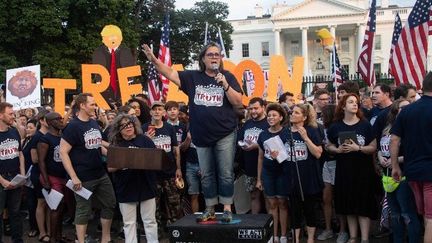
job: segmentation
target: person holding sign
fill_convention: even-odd
[[[266,145],[265,142],[273,138],[278,136],[283,144],[289,140],[287,129],[282,126],[287,116],[286,112],[282,105],[274,103],[267,106],[267,121],[270,127],[264,130],[259,134],[257,142],[259,146],[257,173],[257,180],[256,187],[264,193],[268,206],[269,213],[272,214],[274,221],[274,225],[273,242],[279,242],[279,224],[280,222],[281,242],[287,242],[288,208],[287,202],[290,186],[288,161],[278,161],[277,158],[281,151],[276,150]]]
[[[374,167],[372,154],[376,151],[376,141],[370,124],[367,120],[363,118],[363,114],[360,108],[360,98],[355,93],[349,93],[342,97],[336,109],[335,117],[335,121],[328,130],[328,138],[329,142],[326,147],[329,153],[335,154],[336,160],[335,191],[335,205],[336,213],[342,215],[346,215],[351,239],[347,242],[355,242],[358,235],[358,225],[360,225],[361,235],[362,242],[367,242],[369,238],[370,220],[375,218],[379,215],[377,203],[375,197],[377,190],[381,187]]]
[[[3,231],[3,215],[4,208],[8,208],[11,230],[11,238],[14,243],[22,242],[23,226],[22,218],[20,215],[21,193],[22,191],[20,186],[14,185],[11,181],[18,175],[25,176],[25,166],[24,157],[21,148],[21,139],[17,130],[12,126],[14,122],[15,116],[12,105],[3,101],[0,105],[0,242],[2,241]]]
[[[73,190],[76,192],[84,188],[93,192],[89,201],[75,193],[76,206],[75,219],[76,230],[79,243],[84,243],[88,220],[91,213],[92,205],[92,200],[96,200],[101,207],[102,243],[107,243],[111,241],[110,230],[115,204],[115,197],[112,184],[107,174],[104,163],[102,160],[102,137],[99,125],[95,120],[91,118],[95,116],[96,105],[94,97],[88,93],[80,93],[75,100],[75,107],[78,111],[76,117],[72,119],[63,132],[60,144],[60,157],[64,167],[70,177],[73,184]]]
[[[187,71],[177,72],[157,59],[148,45],[143,45],[145,55],[155,66],[159,72],[177,85],[189,97],[190,127],[193,142],[196,146],[201,172],[201,178],[202,188],[206,204],[206,210],[198,216],[197,221],[216,220],[214,206],[220,203],[224,205],[223,221],[228,222],[232,220],[231,204],[233,203],[234,183],[234,175],[233,166],[236,144],[237,117],[234,108],[242,106],[242,91],[234,75],[223,69],[221,47],[216,43],[212,42],[205,46],[200,53],[198,58],[200,70],[196,71]]]
[[[40,180],[43,188],[49,191],[52,189],[64,195],[65,193],[65,187],[67,175],[62,163],[59,152],[61,136],[61,130],[64,128],[63,119],[59,113],[55,112],[50,112],[44,117],[49,127],[49,131],[41,137],[37,147],[40,171]],[[61,201],[56,210],[51,207],[50,214],[50,220],[51,238],[56,240],[57,243],[62,240],[62,232],[61,221],[62,217],[61,213],[63,210],[63,204]]]
[[[158,235],[156,217],[156,173],[148,170],[131,169],[125,168],[121,169],[109,168],[113,172],[113,180],[115,188],[116,196],[123,219],[123,227],[125,235],[125,242],[132,243],[137,243],[137,230],[136,226],[137,218],[137,204],[140,208],[141,216],[144,226],[147,243],[158,243]],[[144,135],[137,117],[122,113],[117,116],[113,122],[112,128],[109,135],[109,139],[112,146],[126,147],[131,149],[138,148],[157,148],[152,140]]]

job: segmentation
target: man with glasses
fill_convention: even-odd
[[[317,114],[317,122],[321,124],[322,125],[323,124],[322,121],[321,115],[322,109],[328,105],[330,101],[330,96],[329,92],[325,89],[317,89],[314,95],[314,107]]]
[[[205,46],[198,56],[200,71],[189,71],[177,72],[157,59],[149,47],[144,45],[144,52],[147,57],[155,66],[158,71],[182,89],[189,96],[190,128],[193,142],[196,146],[201,173],[202,188],[206,204],[206,210],[198,217],[196,221],[207,221],[216,219],[214,206],[220,203],[224,205],[224,212],[222,220],[228,222],[232,220],[231,204],[233,203],[234,183],[234,175],[233,164],[235,152],[237,118],[234,108],[242,106],[242,96],[241,89],[234,75],[223,69],[221,47],[216,43],[212,42]]]

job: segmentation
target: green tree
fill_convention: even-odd
[[[0,50],[0,79],[5,80],[5,69],[40,64],[42,69],[41,76],[56,78],[72,78],[80,80],[81,76],[81,64],[90,63],[92,54],[97,47],[102,44],[100,33],[103,27],[108,24],[118,25],[123,31],[123,44],[129,47],[137,59],[137,63],[141,65],[146,61],[140,50],[141,43],[153,43],[157,54],[165,14],[170,12],[171,20],[171,53],[173,63],[182,64],[186,66],[190,64],[202,47],[204,38],[205,21],[209,22],[211,32],[214,37],[219,25],[222,31],[226,49],[230,50],[231,42],[230,35],[233,31],[231,25],[225,21],[228,15],[228,7],[226,3],[216,2],[206,0],[195,3],[193,8],[176,11],[174,8],[175,0],[106,0],[102,1],[92,0],[10,0],[0,2]]]

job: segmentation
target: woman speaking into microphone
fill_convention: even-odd
[[[214,206],[220,203],[224,205],[223,221],[228,222],[232,220],[231,204],[233,203],[234,181],[233,163],[236,145],[236,139],[237,117],[233,108],[242,106],[242,96],[241,89],[234,75],[223,69],[221,48],[217,43],[211,42],[203,48],[198,57],[200,70],[178,71],[174,70],[157,59],[148,45],[143,45],[144,53],[160,73],[177,85],[189,97],[190,127],[192,140],[196,147],[201,173],[201,182],[206,205],[205,211],[196,220],[200,222],[216,219]]]

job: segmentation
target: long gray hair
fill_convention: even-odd
[[[121,123],[123,120],[127,120],[128,122],[132,122],[134,125],[135,133],[136,135],[143,134],[139,120],[135,117],[131,115],[123,113],[121,113],[113,120],[111,129],[110,130],[108,138],[109,138],[109,142],[113,145],[117,145],[123,141],[125,141],[124,140],[120,132],[121,132],[122,126],[121,128]]]

